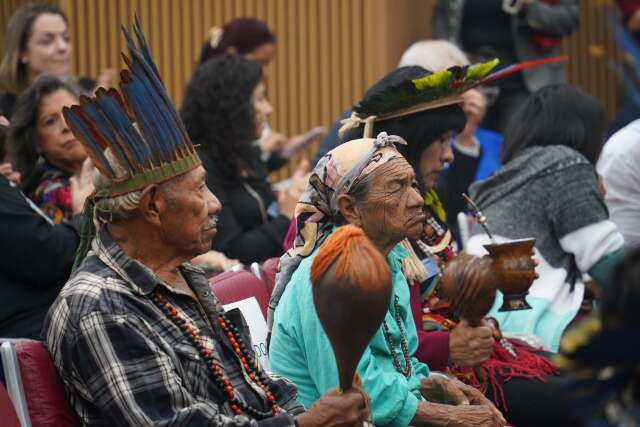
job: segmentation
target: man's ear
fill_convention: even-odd
[[[228,56],[233,56],[231,57],[238,55],[238,51],[236,47],[234,46],[229,46],[225,51]]]
[[[156,184],[154,184],[145,188],[142,192],[139,204],[139,209],[144,219],[153,225],[160,226],[161,222],[161,217],[165,210],[167,205],[167,202]]]
[[[358,207],[352,197],[346,194],[341,194],[337,196],[336,205],[338,210],[346,221],[351,224],[362,228],[361,213]]]

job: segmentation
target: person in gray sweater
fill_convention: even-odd
[[[503,300],[499,294],[489,315],[496,317],[504,332],[537,336],[549,351],[557,351],[562,333],[578,312],[583,300],[586,274],[599,285],[606,285],[610,267],[621,255],[624,241],[615,224],[611,221],[599,187],[595,166],[604,142],[605,116],[603,107],[594,99],[577,88],[562,84],[548,86],[531,95],[514,114],[505,133],[502,155],[504,166],[487,179],[473,184],[470,189],[471,196],[485,213],[491,230],[497,241],[532,237],[536,238],[535,257],[539,263],[537,270],[539,277],[533,284],[527,299],[533,309],[513,312],[497,312]],[[488,243],[489,239],[479,227],[474,227],[467,251],[478,254],[483,252],[482,244]]]

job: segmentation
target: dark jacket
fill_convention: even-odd
[[[216,159],[201,151],[200,156],[207,173],[206,184],[222,204],[222,210],[219,216],[217,234],[213,241],[212,248],[223,253],[229,258],[237,259],[243,263],[260,262],[272,257],[280,256],[283,252],[283,241],[290,222],[289,217],[267,210],[276,201],[267,178],[267,170],[257,152],[249,166],[250,174],[246,177],[237,176],[230,178],[223,174],[227,161]]]
[[[4,116],[10,120],[14,111],[17,98],[15,95],[9,93],[5,93],[0,96],[0,115]]]
[[[4,177],[0,176],[0,300],[2,304],[0,311],[0,337],[23,337],[40,339],[40,331],[47,311],[69,276],[79,238],[73,221],[68,225],[53,225],[32,207],[22,193],[10,184]]]
[[[579,8],[577,0],[560,0],[555,6],[541,0],[533,0],[527,10],[512,16],[511,24],[517,61],[527,61],[560,55],[560,46],[548,50],[539,49],[532,41],[532,34],[537,33],[547,36],[556,37],[567,36],[577,29],[579,21]],[[462,18],[465,5],[465,0],[438,0],[433,14],[433,37],[448,40],[455,44],[460,44],[463,23]],[[523,75],[528,90],[533,92],[546,85],[564,82],[564,76],[561,62],[540,67],[524,70]],[[488,26],[492,26],[492,22],[487,22]]]

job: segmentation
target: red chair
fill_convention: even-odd
[[[270,295],[265,284],[252,273],[247,271],[230,271],[209,278],[211,290],[223,305],[239,301],[253,297],[255,297],[265,319],[267,315],[267,309]]]
[[[270,298],[272,293],[275,286],[275,277],[278,270],[279,264],[279,258],[275,257],[267,260],[262,264],[260,268],[262,279],[266,283],[267,291]]]
[[[37,341],[25,340],[16,343],[16,351],[31,421],[34,426],[80,426],[79,421],[66,399],[64,388],[49,354],[42,342]]]
[[[6,427],[21,427],[21,424],[14,407],[12,402],[4,386],[5,385],[0,384],[0,416],[1,424]]]

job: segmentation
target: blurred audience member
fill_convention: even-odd
[[[489,226],[496,240],[536,237],[534,258],[540,263],[536,270],[539,275],[531,287],[527,299],[533,309],[525,311],[498,312],[503,296],[498,295],[490,314],[498,320],[502,330],[509,333],[537,335],[551,352],[556,352],[563,332],[578,313],[586,296],[583,274],[587,273],[599,285],[606,286],[610,267],[622,254],[624,239],[611,219],[599,189],[595,166],[603,146],[606,119],[604,106],[581,90],[568,85],[561,84],[546,87],[531,95],[512,116],[504,138],[502,153],[503,167],[486,180],[472,184],[470,194],[489,220]],[[482,245],[490,242],[489,237],[477,226],[467,246],[467,251],[476,254],[485,253]]]
[[[69,34],[67,18],[60,8],[52,4],[29,4],[18,9],[9,20],[5,37],[4,51],[0,65],[0,90],[3,94],[0,100],[0,113],[10,120],[12,115],[17,96],[42,73],[49,73],[59,75],[64,75],[70,73],[72,47]]]
[[[273,110],[266,96],[265,86],[262,79],[262,68],[256,63],[237,56],[233,57],[224,55],[212,59],[198,67],[186,91],[181,113],[186,128],[192,140],[199,148],[200,157],[207,172],[207,184],[224,206],[219,216],[218,232],[213,241],[213,249],[222,252],[228,257],[247,263],[264,260],[282,254],[282,243],[299,196],[304,185],[304,174],[309,165],[301,164],[290,186],[280,191],[276,200],[267,178],[267,170],[260,158],[260,149],[254,144],[264,124]]]
[[[213,27],[209,32],[209,39],[202,47],[199,63],[200,66],[209,59],[222,55],[231,56],[239,55],[248,60],[258,63],[262,68],[262,76],[266,83],[269,73],[269,66],[275,58],[276,44],[276,37],[264,22],[254,18],[243,17],[233,20],[221,27]],[[260,131],[259,143],[262,153],[262,160],[266,162],[269,170],[275,170],[285,165],[289,158],[320,137],[325,129],[321,127],[313,128],[307,133],[288,138],[284,134],[274,131],[270,126],[266,120]]]
[[[458,1],[438,0],[434,13],[433,28],[434,37],[448,40],[460,46],[475,61],[489,57],[498,57],[504,67],[514,63],[560,55],[560,40],[578,28],[579,11],[578,0],[530,0],[514,1],[492,0],[464,0]],[[498,84],[500,91],[495,102],[489,109],[483,126],[503,134],[510,115],[526,99],[529,94],[547,85],[564,81],[562,64],[557,63],[530,69],[501,80]]]
[[[62,113],[63,107],[78,103],[77,90],[75,86],[56,76],[46,74],[41,76],[26,90],[18,98],[9,133],[9,146],[13,165],[21,176],[21,187],[25,194],[57,224],[67,222],[73,214],[70,184],[70,177],[79,174],[87,155],[84,149],[68,128]]]
[[[4,138],[8,132],[6,119],[0,116],[0,254],[0,299],[4,307],[0,311],[0,337],[17,338],[22,337],[39,339],[44,318],[50,306],[68,277],[79,240],[77,224],[75,220],[63,225],[56,225],[22,194],[12,182],[20,181],[9,163],[2,163],[5,153]],[[73,190],[75,213],[79,213],[87,194],[92,191],[91,178],[91,165],[88,161],[80,178],[74,182]]]
[[[575,413],[584,418],[584,427],[608,427],[619,426],[632,427],[640,425],[640,348],[637,344],[637,339],[640,333],[640,317],[638,309],[640,302],[640,248],[635,248],[616,266],[611,282],[616,284],[604,290],[601,310],[567,333],[561,344],[561,356],[556,358],[556,362],[564,368],[573,370],[575,381],[571,396],[575,406]]]
[[[46,73],[62,76],[69,74],[71,70],[72,46],[67,17],[61,9],[56,5],[44,3],[36,3],[23,6],[16,10],[9,21],[5,36],[4,49],[0,65],[0,114],[11,120],[17,98],[39,75]],[[96,82],[85,78],[84,82],[91,81],[94,87],[89,92],[99,86],[109,87],[115,75],[115,70],[105,69]]]
[[[622,17],[623,22],[626,26],[627,30],[633,34],[637,40],[640,40],[640,0],[616,0]]]
[[[209,40],[203,45],[200,56],[199,65],[201,65],[209,59],[224,53],[229,56],[241,55],[246,59],[260,64],[263,69],[263,77],[268,77],[268,67],[275,57],[276,43],[276,38],[274,34],[263,21],[253,18],[238,18],[227,23],[223,28],[217,27],[211,28],[209,32]]]
[[[596,168],[603,180],[604,188],[606,192],[605,199],[611,218],[623,235],[628,246],[640,246],[640,120],[635,120],[614,134],[605,144]]]

